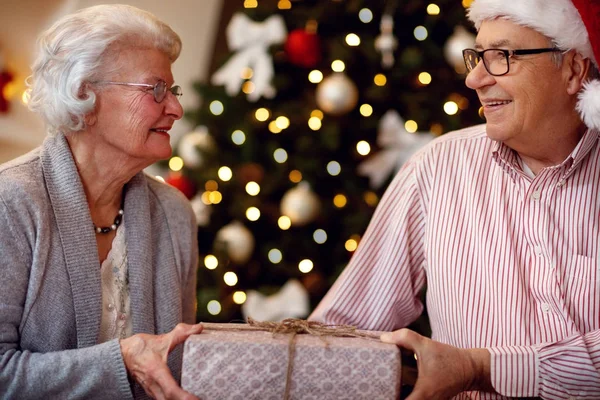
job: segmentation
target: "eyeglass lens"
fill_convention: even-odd
[[[180,86],[174,86],[167,90],[167,85],[165,81],[160,81],[156,83],[153,89],[153,93],[155,101],[159,103],[163,101],[166,96],[168,90],[177,97],[180,97],[182,93]]]

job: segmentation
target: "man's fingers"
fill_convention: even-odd
[[[411,330],[407,329],[401,329],[393,332],[387,332],[382,334],[380,338],[382,342],[388,343],[392,343],[402,347],[410,350],[416,353],[419,345],[423,337],[415,332]]]

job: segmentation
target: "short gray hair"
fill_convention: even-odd
[[[27,92],[29,108],[42,116],[51,135],[61,132],[74,132],[86,129],[85,116],[94,110],[96,98],[95,93],[84,84],[99,79],[101,74],[114,60],[109,50],[110,45],[146,46],[155,48],[165,53],[173,63],[178,57],[181,50],[181,41],[178,35],[166,24],[149,12],[131,6],[130,5],[102,5],[86,8],[62,18],[39,36],[38,43],[38,56],[32,66],[32,74],[27,80],[28,87]]]

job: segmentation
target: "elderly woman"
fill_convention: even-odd
[[[180,374],[181,344],[189,335],[201,332],[202,327],[194,324],[197,256],[197,237],[194,216],[185,198],[178,191],[141,173],[146,166],[171,155],[169,132],[174,122],[182,117],[179,86],[175,86],[170,67],[180,53],[181,41],[171,28],[147,12],[125,5],[105,5],[85,9],[61,19],[40,37],[40,55],[34,63],[29,92],[31,109],[42,114],[50,133],[40,148],[0,167],[0,305],[0,398],[140,398],[149,395],[156,398],[195,398],[181,389],[176,380]]]

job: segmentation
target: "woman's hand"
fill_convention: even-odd
[[[203,329],[201,324],[192,325],[180,323],[171,332],[161,335],[137,334],[120,341],[121,350],[127,371],[144,389],[147,394],[153,398],[160,400],[165,399],[178,399],[193,400],[198,399],[181,388],[173,377],[167,365],[168,354],[178,345],[183,342],[191,335],[200,333]]]
[[[494,392],[490,379],[490,352],[485,349],[462,349],[438,342],[432,340],[408,329],[401,329],[394,332],[382,334],[381,338],[382,342],[392,343],[414,352],[417,358],[418,376],[412,392],[407,400],[448,399],[464,391],[475,390]]]

